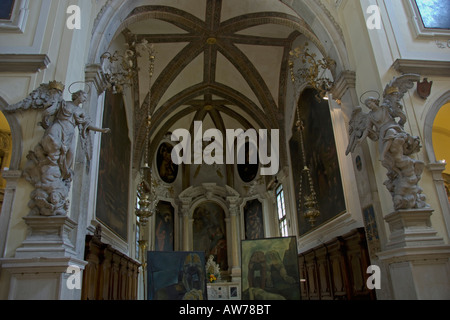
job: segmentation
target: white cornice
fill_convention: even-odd
[[[450,76],[450,61],[425,60],[409,59],[397,59],[393,65],[394,69],[399,72],[405,74],[410,73],[419,74],[422,76],[430,75],[437,76]]]
[[[47,68],[50,63],[50,60],[48,56],[44,54],[0,54],[0,72],[6,72],[17,73],[21,72],[30,73],[36,73],[42,70]]]

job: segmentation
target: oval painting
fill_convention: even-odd
[[[252,144],[252,149],[250,144],[251,143],[247,142],[239,149],[238,154],[237,169],[240,177],[243,182],[248,183],[254,180],[257,176],[259,167],[258,150],[256,146]],[[241,163],[239,160],[240,157],[242,157],[241,153],[245,152],[244,157],[246,163]]]
[[[167,183],[173,183],[176,179],[178,171],[178,166],[172,162],[171,154],[173,147],[170,143],[164,142],[158,147],[157,158],[157,167],[159,175],[162,180]]]

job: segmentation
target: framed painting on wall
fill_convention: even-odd
[[[297,250],[296,237],[287,237],[285,238],[276,238],[252,240],[245,240],[241,242],[242,262],[241,270],[242,274],[242,300],[301,300]]]
[[[147,256],[148,292],[148,300],[207,300],[206,278],[205,265],[205,257],[203,252],[164,252],[150,251]]]
[[[155,251],[174,251],[174,209],[171,203],[166,201],[159,201],[156,208],[155,219]]]
[[[128,136],[128,126],[124,102],[122,95],[114,95],[109,89],[105,96],[105,105],[103,119],[103,128],[111,128],[111,133],[102,136],[101,143],[99,165],[96,213],[96,218],[121,238],[126,241],[127,240],[128,220],[127,222],[128,213],[129,193],[128,195],[131,163],[131,142]]]
[[[264,228],[262,207],[262,203],[257,199],[247,201],[244,210],[245,234],[245,238],[248,240],[252,240],[264,238]]]
[[[174,164],[172,160],[171,154],[173,147],[169,142],[163,142],[158,149],[156,162],[160,178],[165,182],[171,184],[176,180],[178,172],[178,165]]]
[[[239,176],[243,182],[248,183],[252,181],[257,177],[259,168],[259,161],[258,157],[257,148],[254,144],[249,142],[245,142],[238,151],[238,155],[237,168]],[[239,158],[243,158],[245,161],[245,163],[239,163]]]
[[[204,252],[206,256],[214,255],[214,260],[219,266],[221,271],[225,271],[228,270],[228,262],[226,230],[225,213],[223,208],[215,202],[205,201],[198,205],[195,209],[193,215],[193,250]]]

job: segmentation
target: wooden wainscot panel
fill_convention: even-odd
[[[102,243],[98,235],[87,235],[85,245],[85,259],[88,263],[83,273],[82,300],[137,300],[138,279],[140,264],[122,253],[112,248],[110,245]]]
[[[302,291],[302,299],[309,300],[375,300],[376,296],[374,290],[369,290],[365,284],[369,275],[365,272],[370,264],[370,260],[364,228],[358,228],[347,234],[336,238],[313,249],[299,255],[299,268],[302,281],[301,289]]]

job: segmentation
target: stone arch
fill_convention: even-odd
[[[445,188],[444,180],[442,174],[445,169],[446,164],[438,161],[436,158],[433,142],[433,125],[440,108],[450,101],[450,89],[442,95],[432,104],[427,113],[424,124],[424,144],[426,157],[428,158],[428,169],[431,173],[436,190],[438,198],[445,224],[446,224],[447,234],[450,234],[450,205]]]
[[[450,101],[450,89],[439,98],[433,103],[427,113],[424,124],[424,136],[425,152],[427,156],[430,163],[434,163],[437,161],[433,145],[432,136],[432,131],[434,122],[437,115],[441,107]]]
[[[16,191],[18,182],[22,175],[22,173],[19,169],[22,158],[23,145],[22,144],[22,131],[15,115],[2,111],[4,111],[8,104],[0,95],[0,111],[3,112],[9,124],[11,130],[12,142],[12,152],[9,170],[4,172],[3,175],[7,182],[0,215],[0,251],[2,256],[5,251],[6,245],[6,241],[8,237],[9,227],[11,218],[12,210],[14,204]]]
[[[231,207],[236,204],[234,201],[236,197],[239,197],[239,193],[235,190],[228,186],[223,187],[219,186],[214,183],[205,183],[200,186],[194,187],[192,186],[182,192],[179,196],[182,204],[181,209],[183,217],[184,231],[183,237],[185,245],[191,244],[183,249],[192,250],[194,247],[194,224],[194,210],[203,203],[208,202],[214,203],[223,209],[225,217],[224,217],[226,228],[227,253],[228,267],[228,271],[231,272],[233,268],[237,268],[239,264],[235,256],[234,255],[233,248],[239,248],[238,244],[239,240],[239,226],[234,223],[235,219],[231,218],[235,214],[234,209],[238,210],[238,207]],[[229,198],[233,198],[231,202]]]
[[[19,169],[22,158],[23,145],[22,138],[22,133],[20,125],[15,115],[4,111],[8,104],[1,96],[0,98],[0,110],[4,115],[7,120],[11,130],[12,144],[12,153],[10,165],[10,170],[17,170]]]

